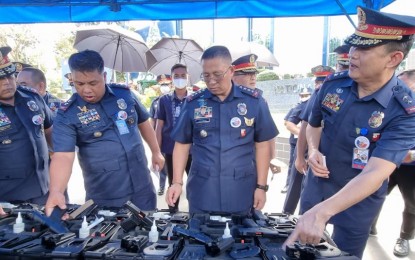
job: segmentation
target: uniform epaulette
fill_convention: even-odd
[[[347,71],[336,72],[331,74],[327,76],[324,82],[332,81],[334,80],[347,78],[348,76],[348,71],[346,70]]]
[[[39,94],[39,93],[36,89],[24,86],[20,86],[19,84],[18,89],[26,92]]]
[[[262,90],[261,90],[257,88],[253,89],[243,86],[239,86],[241,85],[237,86],[241,91],[242,93],[252,96],[256,98],[260,97],[262,94]]]
[[[400,105],[404,108],[407,114],[410,114],[415,113],[415,100],[411,97],[409,93],[404,90],[406,89],[402,86],[399,85],[392,88],[394,96],[397,100]]]
[[[66,111],[76,99],[76,97],[75,99],[72,95],[72,97],[67,100],[67,101],[60,104],[59,110],[64,111]]]
[[[206,89],[201,89],[197,91],[186,97],[187,102],[189,102],[198,98],[202,96],[205,92],[206,91],[208,90]]]
[[[116,88],[129,89],[129,88],[128,86],[123,84],[112,83],[108,85],[110,88]]]

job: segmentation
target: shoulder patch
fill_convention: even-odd
[[[72,95],[72,97],[67,100],[67,101],[60,104],[59,110],[64,111],[65,111],[69,108],[76,98],[75,99]]]
[[[108,85],[110,88],[117,88],[128,89],[129,91],[129,87],[127,85],[112,83]]]
[[[20,86],[19,84],[18,89],[26,92],[39,94],[39,93],[36,89],[24,86]]]
[[[348,71],[343,71],[339,72],[336,72],[327,76],[325,80],[325,82],[331,81],[335,80],[340,79],[348,78]]]
[[[186,97],[186,101],[189,102],[193,100],[198,99],[200,97],[202,97],[206,90],[207,92],[207,89],[206,89],[201,89],[197,91]]]
[[[240,91],[243,93],[253,97],[257,98],[261,96],[263,91],[257,88],[253,89],[242,86],[238,85],[240,86],[236,86],[240,89]]]
[[[415,100],[411,97],[409,93],[406,92],[404,87],[399,85],[392,88],[394,96],[400,105],[403,107],[407,114],[410,114],[415,113]]]

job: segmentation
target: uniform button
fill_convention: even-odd
[[[94,137],[98,138],[102,136],[102,132],[98,131],[96,132],[94,132]]]

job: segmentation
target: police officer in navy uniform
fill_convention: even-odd
[[[166,197],[168,205],[173,206],[182,191],[183,175],[188,153],[192,149],[192,163],[190,173],[188,177],[186,189],[190,212],[227,212],[245,214],[253,207],[259,210],[263,208],[266,200],[267,182],[267,177],[271,154],[269,140],[273,139],[278,133],[265,100],[261,97],[259,91],[236,85],[231,80],[234,73],[234,68],[231,64],[231,56],[228,49],[222,46],[214,46],[205,50],[201,58],[203,70],[202,75],[207,85],[207,89],[196,92],[187,98],[177,124],[172,133],[172,137],[176,141],[173,153],[174,169],[173,181]]]
[[[156,136],[162,152],[166,160],[166,168],[169,185],[172,185],[173,175],[173,149],[176,142],[170,137],[173,129],[177,123],[182,111],[186,96],[188,95],[187,87],[189,84],[189,76],[186,65],[178,63],[172,66],[171,70],[172,80],[173,80],[172,85],[174,87],[174,91],[160,97],[158,110],[157,113]],[[185,167],[186,173],[189,173],[192,160],[191,154],[188,154],[187,162]],[[170,208],[170,211],[178,211],[179,198],[178,197],[174,207]]]
[[[311,96],[311,89],[304,87],[302,91],[299,94],[301,99],[299,104],[290,110],[286,117],[285,122],[285,126],[291,132],[289,140],[290,146],[290,162],[287,175],[286,186],[287,186],[286,191],[287,194],[285,200],[283,208],[283,213],[290,214],[294,214],[300,197],[302,178],[303,180],[303,173],[298,172],[295,167],[294,163],[296,159],[296,148],[297,138],[300,132],[300,129],[302,122],[300,115],[306,107]]]
[[[349,52],[351,47],[352,46],[348,44],[344,44],[335,48],[334,51],[337,55],[336,56],[336,72],[339,72],[344,71],[349,69],[350,60],[349,57]]]
[[[154,131],[150,124],[147,110],[137,99],[127,86],[114,84],[106,85],[103,59],[96,51],[87,50],[71,55],[68,62],[72,75],[73,81],[77,91],[68,101],[61,105],[54,125],[53,140],[55,153],[52,158],[50,169],[51,182],[50,187],[50,193],[46,206],[46,213],[50,214],[55,205],[63,209],[66,207],[63,193],[69,181],[75,156],[75,146],[79,147],[78,158],[83,173],[86,192],[86,200],[93,199],[95,203],[102,206],[115,207],[122,206],[128,199],[143,210],[154,210],[156,206],[156,198],[154,186],[147,165],[147,161],[141,136],[147,142],[152,153],[152,166],[162,168],[165,162],[158,147]]]
[[[237,85],[239,85],[254,89],[256,88],[256,80],[258,72],[256,65],[256,61],[258,57],[257,55],[253,54],[250,54],[240,57],[231,63],[233,64],[235,70],[234,75],[232,79]]]
[[[314,103],[307,130],[309,158],[308,162],[311,169],[308,173],[301,197],[301,207],[304,213],[297,223],[296,228],[284,244],[292,244],[296,239],[303,243],[318,244],[328,221],[333,224],[333,239],[340,249],[361,258],[369,235],[369,229],[385,198],[388,177],[401,162],[415,143],[415,104],[412,91],[394,75],[395,70],[407,55],[414,42],[415,24],[415,17],[388,14],[362,7],[358,7],[359,24],[354,34],[345,41],[352,46],[350,50],[350,67],[348,72],[336,73],[326,79]],[[355,162],[358,157],[361,161]]]
[[[49,182],[48,167],[48,153],[47,140],[50,141],[53,121],[51,112],[39,94],[35,91],[29,88],[21,87],[16,87],[15,72],[15,65],[10,62],[7,56],[11,49],[10,47],[0,47],[0,55],[0,158],[0,201],[8,201],[14,203],[28,202],[42,205],[46,203]]]
[[[27,67],[22,69],[19,73],[17,77],[17,83],[21,86],[29,87],[34,89],[41,95],[52,112],[55,117],[58,109],[63,101],[46,90],[47,86],[46,78],[43,72],[39,69],[32,67]]]

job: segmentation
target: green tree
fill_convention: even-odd
[[[30,64],[34,66],[39,67],[38,61],[40,54],[36,47],[40,43],[36,36],[32,32],[29,27],[29,25],[1,25],[0,29],[2,32],[0,35],[0,46],[9,46],[12,48],[12,52],[8,55],[11,61],[15,61],[24,62],[22,63]]]

